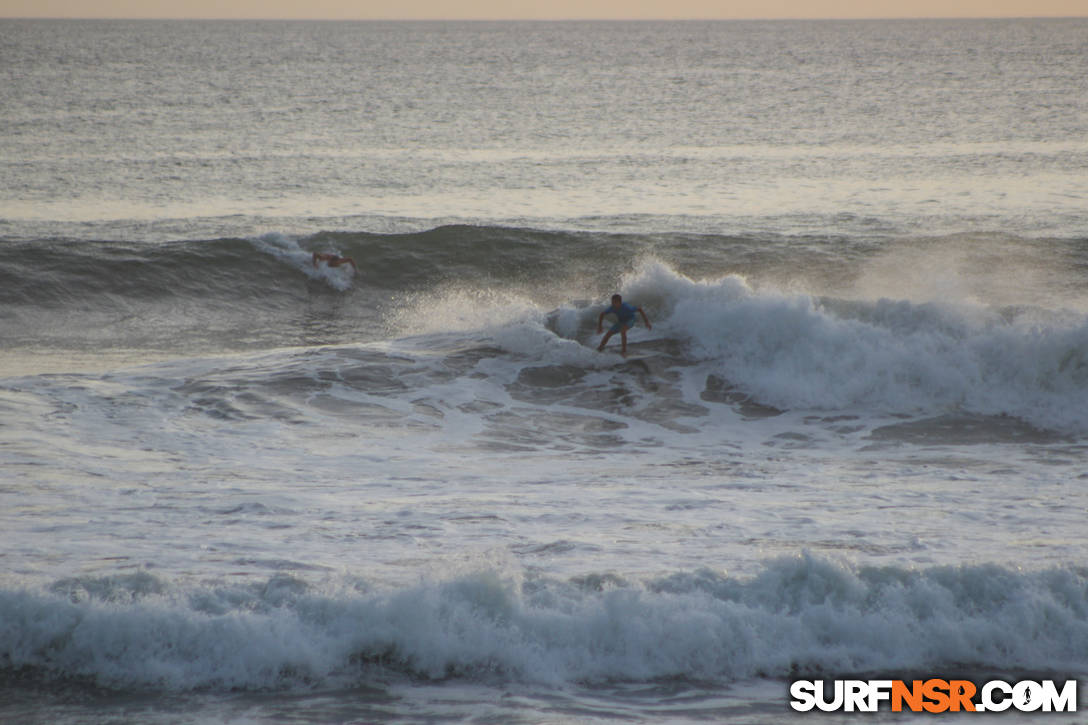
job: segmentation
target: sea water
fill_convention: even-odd
[[[1077,679],[1088,675],[1088,101],[1088,22],[1080,20],[726,23],[365,23],[0,21],[0,55],[0,721],[21,723],[392,722],[780,722],[806,719],[787,706],[793,678]],[[617,337],[599,354],[597,323],[614,291],[645,310],[622,358]],[[313,263],[313,251],[353,257],[359,270]]]

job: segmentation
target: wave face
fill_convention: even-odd
[[[272,233],[256,237],[158,243],[48,239],[0,242],[0,303],[77,311],[82,307],[128,302],[135,305],[163,300],[250,303],[255,307],[287,299],[299,300],[316,291],[402,293],[452,285],[495,289],[526,288],[536,295],[573,289],[593,297],[608,292],[646,260],[657,260],[687,276],[704,281],[735,274],[764,286],[867,299],[973,301],[982,305],[1088,309],[1088,297],[1081,292],[1080,278],[1088,266],[1088,239],[1030,240],[995,233],[873,242],[852,238],[656,233],[632,234],[536,230],[478,226],[445,226],[421,232],[398,234],[324,232],[304,237]],[[310,263],[312,251],[331,251],[356,259],[360,274]]]
[[[521,284],[537,287],[542,278],[566,279],[572,263],[581,261],[587,269],[604,255],[611,241],[592,235],[468,227],[445,227],[415,234],[325,233],[301,239],[274,233],[251,239],[223,239],[155,244],[62,240],[11,242],[0,245],[0,303],[5,310],[0,329],[15,346],[189,348],[210,351],[303,344],[353,342],[384,337],[383,315],[403,295],[440,286],[505,289]],[[313,266],[312,251],[331,251],[356,259],[360,269],[356,276],[349,267]]]
[[[1027,574],[995,566],[938,567],[914,572],[894,567],[858,568],[807,555],[772,561],[753,578],[737,579],[708,570],[682,572],[646,581],[625,581],[613,575],[570,580],[528,579],[508,572],[485,570],[396,590],[373,591],[361,580],[315,586],[286,575],[246,586],[178,584],[144,573],[102,578],[74,578],[56,582],[49,591],[0,590],[0,669],[51,678],[80,678],[108,688],[176,691],[344,687],[394,675],[431,679],[492,676],[551,685],[579,682],[640,681],[673,678],[725,682],[754,677],[786,678],[803,674],[903,671],[1088,671],[1088,577],[1082,570],[1054,569]]]
[[[445,227],[426,232],[400,235],[324,233],[301,239],[273,233],[250,239],[222,239],[155,244],[53,240],[4,244],[0,248],[4,261],[3,303],[63,305],[105,294],[145,301],[159,297],[196,298],[203,296],[247,298],[275,294],[283,284],[305,278],[325,283],[334,290],[345,291],[351,288],[349,270],[312,266],[311,251],[334,251],[357,257],[368,285],[397,291],[432,284],[444,279],[492,275],[511,282],[520,276],[531,278],[529,271],[549,259],[558,260],[578,244],[577,235],[472,227]],[[561,248],[553,250],[548,238],[557,237]]]

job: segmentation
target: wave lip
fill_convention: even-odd
[[[772,561],[753,579],[736,579],[708,569],[634,583],[612,575],[564,581],[526,580],[493,569],[390,591],[371,591],[363,584],[320,588],[286,575],[246,587],[183,588],[143,575],[112,581],[66,581],[48,592],[7,589],[0,594],[0,668],[87,679],[107,688],[179,691],[347,686],[400,672],[411,677],[519,680],[550,685],[671,678],[726,682],[755,677],[786,679],[801,673],[836,675],[864,672],[1066,671],[1069,675],[1088,673],[1088,577],[1082,570],[1056,569],[1025,573],[993,565],[945,567],[916,571],[893,567],[861,568],[806,555]]]
[[[868,411],[879,414],[1012,416],[1038,428],[1080,435],[1088,431],[1088,317],[1075,314],[1052,314],[1037,310],[993,310],[965,304],[896,300],[854,301],[752,286],[739,275],[696,281],[656,262],[629,278],[625,292],[658,308],[666,334],[687,342],[693,361],[702,361],[710,375],[723,379],[760,403],[783,410]]]

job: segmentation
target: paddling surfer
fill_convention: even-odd
[[[323,261],[331,268],[339,267],[344,264],[350,264],[354,271],[357,272],[357,266],[353,259],[349,257],[343,257],[337,254],[325,252],[318,252],[314,251],[312,259],[313,266],[316,268],[319,261]]]
[[[627,356],[627,331],[636,323],[636,314],[640,314],[648,330],[653,327],[642,308],[623,302],[621,295],[615,293],[611,299],[611,306],[601,313],[598,320],[598,335],[603,331],[603,321],[606,314],[614,314],[618,320],[603,337],[597,351],[602,351],[611,337],[619,331],[621,338],[621,354]]]

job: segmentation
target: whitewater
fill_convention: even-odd
[[[0,21],[3,55],[14,60],[0,110],[0,389],[0,721],[25,723],[412,722],[794,722],[788,684],[799,679],[1079,679],[1088,675],[1088,293],[1088,97],[1082,76],[1085,20],[801,23],[228,23]],[[629,334],[631,357],[597,349],[599,316],[615,292],[647,312]],[[1079,722],[1080,714],[959,716],[963,720]],[[919,722],[932,716],[825,714],[823,721]],[[316,251],[353,258],[359,270],[314,261]]]

